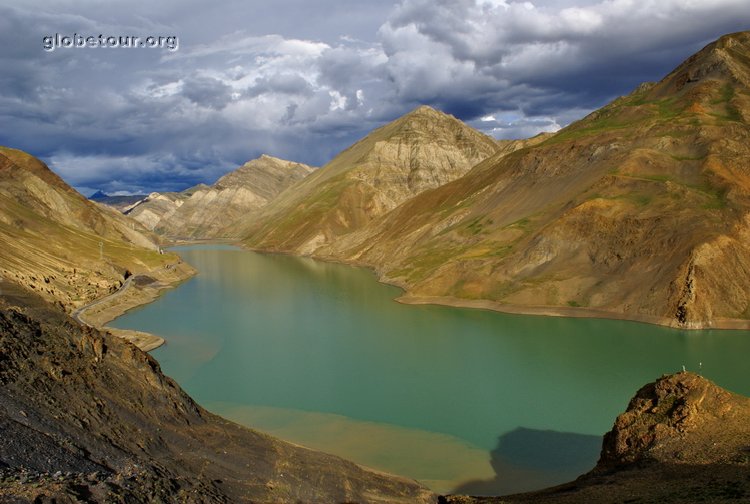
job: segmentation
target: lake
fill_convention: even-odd
[[[227,246],[204,245],[174,248],[199,274],[154,302],[123,315],[110,325],[149,332],[165,337],[168,343],[152,353],[164,370],[204,407],[229,419],[309,447],[344,456],[366,466],[414,478],[439,492],[499,494],[536,489],[569,480],[595,466],[602,438],[639,387],[661,375],[686,368],[698,372],[733,391],[750,395],[746,358],[750,353],[750,333],[738,331],[684,331],[626,321],[528,316],[437,306],[402,305],[394,301],[402,291],[379,283],[369,270],[281,255],[264,255]]]

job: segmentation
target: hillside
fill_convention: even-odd
[[[423,106],[373,132],[341,153],[319,170],[282,194],[245,228],[245,234],[249,235],[247,243],[254,247],[308,254],[343,235],[367,226],[372,220],[385,214],[400,204],[416,195],[461,177],[473,166],[496,152],[499,146],[494,140],[474,130],[453,117]]]
[[[178,262],[179,258],[172,254],[160,254],[150,233],[115,210],[91,202],[71,188],[38,159],[18,150],[0,147],[0,243],[0,276],[26,286],[50,301],[58,303],[70,310],[117,289],[128,276],[157,269]]]
[[[522,312],[629,318],[688,328],[719,326],[747,327],[750,310],[750,249],[747,244],[750,225],[750,127],[750,32],[727,35],[698,52],[657,84],[645,84],[534,146],[490,157],[457,180],[417,195],[362,229],[313,251],[319,257],[374,266],[384,280],[407,288],[405,301],[459,304]],[[268,249],[281,230],[266,230],[265,235],[250,234],[249,245]],[[286,230],[291,240],[298,234],[292,229]]]
[[[220,238],[233,236],[229,229],[236,222],[244,219],[273,200],[280,192],[310,174],[313,168],[303,164],[283,160],[264,155],[223,176],[212,186],[201,184],[180,193],[153,193],[127,211],[127,215],[159,234],[170,238],[193,239]]]
[[[184,393],[176,383],[164,376],[155,360],[132,345],[110,335],[79,324],[16,284],[0,280],[0,498],[2,502],[95,502],[108,503],[197,502],[208,503],[249,502],[299,503],[303,502],[424,503],[436,501],[430,492],[412,481],[367,470],[339,458],[292,445],[231,423],[205,411]]]

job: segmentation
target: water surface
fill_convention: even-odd
[[[367,270],[287,256],[263,255],[224,246],[194,246],[177,248],[184,259],[199,270],[199,275],[146,306],[130,312],[115,321],[112,326],[155,333],[166,338],[168,344],[153,352],[164,370],[201,404],[221,415],[303,445],[341,455],[368,466],[413,477],[442,492],[457,491],[490,495],[539,488],[571,479],[595,465],[602,437],[637,389],[662,374],[687,369],[700,372],[730,390],[750,395],[745,357],[750,353],[750,333],[737,331],[682,331],[634,322],[513,315],[451,307],[402,305],[393,301],[401,290],[381,284]]]

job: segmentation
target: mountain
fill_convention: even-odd
[[[310,254],[319,247],[355,230],[360,229],[405,201],[427,190],[440,186],[465,174],[474,165],[498,151],[498,144],[492,139],[474,130],[455,118],[423,105],[402,117],[376,130],[338,155],[333,160],[298,184],[288,189],[264,209],[245,229],[244,234],[250,235],[247,241],[253,247]]]
[[[362,228],[314,250],[317,257],[374,266],[383,280],[405,287],[407,302],[438,302],[529,313],[562,314],[634,319],[687,328],[749,326],[750,306],[750,173],[747,162],[750,152],[750,32],[724,36],[684,62],[659,83],[646,84],[535,145],[490,157],[456,180],[419,194]],[[258,248],[292,248],[302,231],[292,225],[249,234],[248,244]],[[312,207],[302,216],[290,209],[288,218],[311,223],[304,236],[326,235]],[[335,199],[328,214],[346,213],[349,207]]]
[[[572,482],[542,491],[502,497],[486,497],[448,496],[442,502],[454,504],[487,503],[534,503],[557,504],[630,502],[720,503],[745,502],[750,494],[750,482],[747,477],[748,457],[747,447],[750,442],[750,398],[734,394],[695,374],[684,372],[665,376],[641,388],[604,438],[600,459],[593,470]]]
[[[89,197],[90,200],[96,201],[100,201],[109,197],[110,196],[101,190],[98,190],[90,196]]]
[[[89,196],[89,200],[112,207],[121,212],[125,211],[134,204],[144,199],[147,195],[123,195],[111,196],[100,190]]]
[[[136,202],[129,207],[124,209],[123,213],[135,220],[148,229],[153,231],[160,222],[167,221],[186,200],[190,198],[194,191],[202,189],[207,186],[203,185],[199,185],[181,192],[153,192],[141,200]]]
[[[207,238],[226,237],[232,234],[226,229],[237,221],[265,206],[283,190],[305,177],[314,170],[309,166],[264,155],[251,161],[222,177],[213,186],[199,185],[180,193],[153,193],[141,202],[127,211],[128,215],[158,233],[173,238]]]
[[[69,310],[117,289],[127,277],[133,274],[150,271],[178,261],[178,257],[171,254],[160,254],[153,235],[115,210],[91,202],[70,187],[43,163],[27,153],[0,146],[0,243],[0,276],[31,288],[49,301],[59,303]]]

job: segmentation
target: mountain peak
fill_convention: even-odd
[[[443,137],[447,144],[463,144],[470,137],[469,143],[478,143],[485,144],[489,150],[493,151],[497,148],[496,141],[492,138],[474,129],[454,116],[426,105],[421,105],[374,132],[374,133],[383,132],[378,136],[384,136],[392,141],[414,143],[415,141],[421,143],[435,141],[435,137]]]
[[[750,32],[745,31],[726,35],[711,43],[685,61],[666,77],[654,88],[654,92],[662,95],[681,91],[685,87],[710,79],[738,83],[750,88],[750,36]]]
[[[403,121],[408,121],[414,119],[436,120],[437,121],[442,120],[459,121],[454,116],[446,113],[427,105],[420,105],[398,119],[396,119],[396,122]]]
[[[214,186],[225,186],[230,185],[243,184],[247,182],[243,177],[252,172],[261,172],[275,175],[281,177],[287,172],[293,172],[297,175],[303,176],[313,170],[313,168],[304,164],[279,158],[266,154],[260,156],[247,162],[235,170],[226,174],[218,180]]]
[[[288,163],[291,161],[284,160],[280,158],[266,154],[265,153],[263,154],[257,158],[248,162],[249,163],[253,162],[254,161],[266,161],[275,162]]]
[[[437,114],[448,115],[428,105],[419,105],[410,112],[405,115],[420,115],[429,114],[433,115]]]

